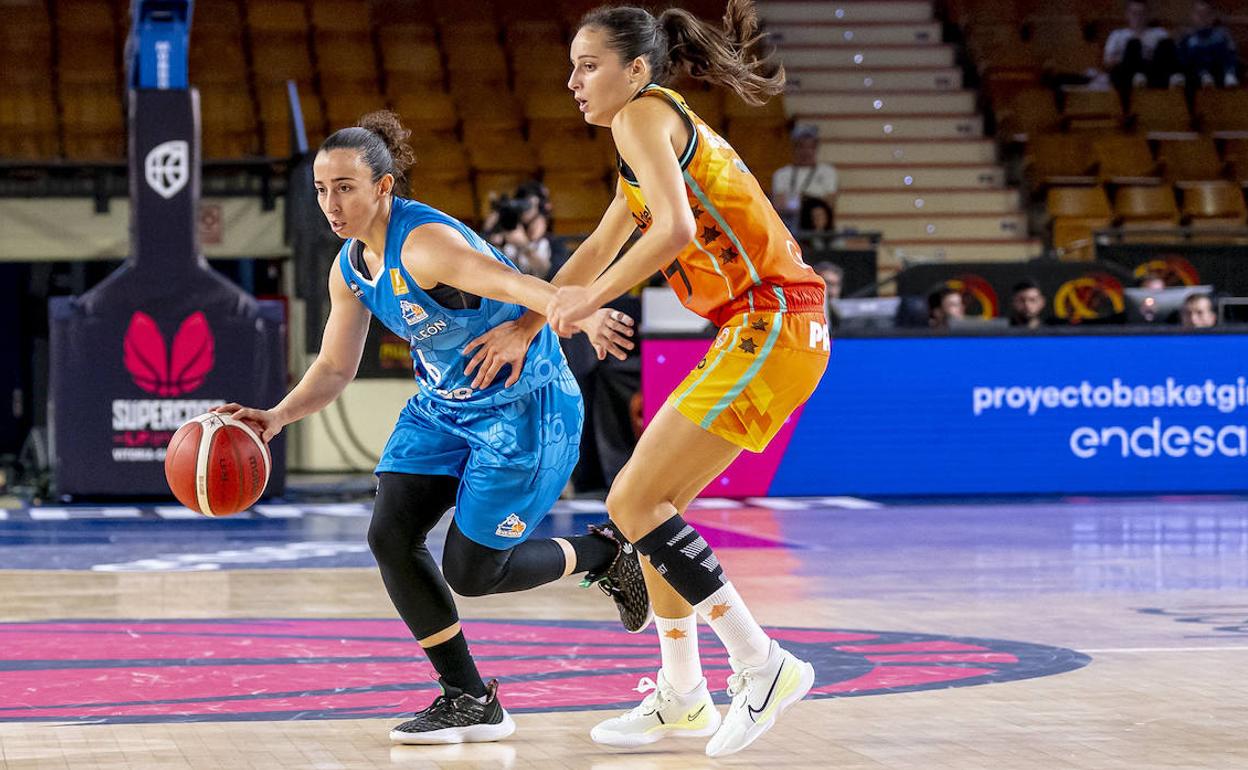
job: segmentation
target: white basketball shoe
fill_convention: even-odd
[[[656,682],[647,677],[641,679],[635,691],[648,694],[639,705],[623,715],[601,722],[591,730],[591,738],[597,743],[620,748],[630,748],[650,744],[668,737],[704,737],[713,734],[720,727],[721,717],[711,698],[705,678],[692,691],[682,695],[674,690],[660,671]]]
[[[804,698],[814,684],[814,670],[812,665],[793,656],[772,640],[768,659],[759,666],[749,667],[730,657],[729,661],[734,672],[728,679],[728,693],[732,698],[732,702],[720,728],[706,745],[706,754],[712,758],[734,753],[748,746],[774,725],[776,717],[787,708]]]

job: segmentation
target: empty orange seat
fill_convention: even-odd
[[[276,83],[291,79],[311,83],[313,76],[313,67],[306,40],[300,37],[282,37],[253,42],[253,53],[254,75],[258,83]]]
[[[343,127],[355,125],[364,114],[386,108],[386,102],[375,82],[367,81],[352,82],[348,81],[338,81],[323,84],[323,93],[325,100],[326,117],[330,132]]]
[[[1060,120],[1053,92],[1049,89],[1040,87],[1029,87],[1003,97],[1003,103],[995,110],[999,134],[1018,141],[1026,141],[1030,136],[1047,133],[1056,129]]]
[[[290,35],[306,34],[308,23],[306,8],[301,0],[265,0],[265,2],[244,3],[248,25],[252,31],[253,35],[271,33]]]
[[[1203,89],[1196,93],[1194,110],[1203,130],[1207,132],[1240,131],[1248,131],[1248,89]]]
[[[49,85],[46,81],[41,89],[37,87],[0,90],[0,156],[25,160],[49,159],[59,155],[59,145],[55,105]]]
[[[1175,132],[1190,131],[1191,121],[1185,97],[1181,90],[1173,89],[1136,89],[1131,96],[1131,112],[1137,129],[1149,132]]]
[[[1071,130],[1103,128],[1113,128],[1121,125],[1123,114],[1122,106],[1117,93],[1113,91],[1094,90],[1078,88],[1069,88],[1063,90],[1063,106],[1062,119]]]
[[[428,42],[396,43],[387,45],[383,40],[381,47],[383,66],[387,81],[387,91],[392,97],[405,90],[441,90],[445,78],[441,52],[436,44]]]
[[[536,155],[531,146],[521,136],[510,134],[501,134],[469,138],[466,132],[466,143],[472,167],[478,171],[535,173],[537,169]]]
[[[1088,142],[1083,137],[1061,134],[1048,134],[1033,137],[1027,146],[1025,161],[1029,176],[1036,185],[1076,183],[1089,183],[1093,181],[1091,174],[1096,162]]]
[[[1154,159],[1145,138],[1138,136],[1116,134],[1099,137],[1093,140],[1094,152],[1098,162],[1098,172],[1101,179],[1114,180],[1153,178],[1157,176],[1157,163]]]
[[[459,174],[450,174],[414,169],[409,180],[409,192],[414,198],[467,223],[475,223],[477,213],[476,200],[471,182],[466,176]]]
[[[470,173],[469,159],[464,146],[454,134],[444,132],[418,133],[414,132],[408,140],[416,155],[415,169],[419,174],[430,173],[440,174],[444,176],[457,175],[467,179]]]
[[[259,155],[259,136],[254,108],[249,92],[236,87],[216,85],[206,85],[199,88],[202,131],[203,153],[205,158],[238,158]]]
[[[1236,185],[1223,180],[1217,181],[1185,183],[1180,186],[1183,197],[1182,215],[1192,227],[1202,228],[1243,227],[1248,219],[1248,209],[1245,205],[1243,191]]]
[[[1195,136],[1190,139],[1160,141],[1158,147],[1158,157],[1163,166],[1166,178],[1171,181],[1212,180],[1222,178],[1223,164],[1219,157],[1213,140],[1208,137]]]
[[[459,119],[455,104],[450,95],[442,92],[409,92],[400,92],[390,100],[392,107],[402,118],[404,125],[415,133],[452,132],[458,127]]]
[[[687,87],[680,92],[691,109],[706,123],[717,132],[724,132],[724,116],[723,93],[719,88],[709,89],[698,85]]]
[[[1166,227],[1177,226],[1179,222],[1179,214],[1172,187],[1160,186],[1125,186],[1119,189],[1115,197],[1115,212],[1122,220],[1121,224],[1124,229]]]
[[[313,27],[319,30],[331,31],[339,33],[361,33],[366,37],[371,29],[370,8],[369,0],[311,0],[311,20]]]
[[[583,174],[555,172],[545,176],[544,182],[549,190],[554,231],[559,234],[582,234],[591,232],[598,223],[611,201],[612,193],[601,177]]]
[[[1108,227],[1112,223],[1113,214],[1103,187],[1050,187],[1047,192],[1046,205],[1051,221],[1053,247],[1066,259],[1091,259],[1093,255],[1093,245],[1092,237],[1095,230]]]
[[[323,79],[353,81],[377,81],[377,71],[371,38],[367,34],[328,32],[318,32],[315,37],[315,46],[320,73]]]

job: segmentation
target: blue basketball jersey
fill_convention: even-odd
[[[476,233],[456,219],[425,204],[395,196],[387,232],[383,269],[369,280],[352,264],[352,250],[358,248],[355,239],[349,239],[341,249],[337,260],[348,287],[393,334],[408,340],[421,395],[449,404],[484,406],[510,402],[553,381],[567,366],[554,331],[545,325],[529,348],[520,380],[512,388],[503,388],[511,369],[505,365],[490,385],[477,391],[471,387],[473,376],[463,372],[469,358],[461,351],[468,342],[500,324],[518,319],[525,311],[525,307],[482,297],[478,307],[466,309],[445,308],[418,285],[401,264],[402,245],[412,230],[425,224],[438,223],[455,228],[472,248],[515,269],[514,264]]]

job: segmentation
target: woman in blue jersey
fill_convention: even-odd
[[[313,165],[319,203],[334,232],[346,240],[329,273],[330,310],[319,354],[302,379],[280,403],[267,411],[231,404],[221,409],[259,425],[267,442],[286,425],[324,408],[341,394],[357,371],[372,314],[410,343],[418,389],[403,409],[376,469],[379,483],[368,539],[391,599],[437,671],[443,692],[430,706],[391,732],[391,739],[407,744],[499,740],[515,729],[497,699],[497,682],[484,683],[470,655],[449,588],[470,596],[528,589],[582,571],[615,599],[626,628],[639,632],[649,620],[649,604],[636,554],[611,526],[592,529],[588,535],[543,540],[528,538],[566,484],[576,462],[583,415],[582,399],[552,330],[539,323],[516,323],[527,308],[542,311],[554,296],[553,286],[523,273],[463,223],[424,204],[393,194],[413,158],[405,130],[392,112],[366,114],[358,126],[337,131],[323,143]],[[606,310],[580,325],[603,357],[630,349],[631,320]],[[441,573],[426,545],[426,536],[451,506],[456,510],[446,538]]]

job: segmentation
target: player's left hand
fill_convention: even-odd
[[[625,313],[605,307],[597,311],[579,324],[580,330],[585,333],[596,352],[599,360],[604,360],[608,354],[622,361],[635,346],[631,339],[634,333],[634,319]]]
[[[511,373],[503,387],[511,387],[520,379],[528,349],[534,336],[517,322],[505,322],[493,328],[468,343],[462,350],[466,356],[475,348],[479,348],[465,367],[465,374],[471,375],[476,371],[471,387],[477,389],[487,387],[494,379],[503,366],[511,365]]]
[[[546,315],[550,326],[560,337],[570,337],[579,330],[579,324],[600,309],[591,301],[589,289],[581,286],[565,286],[558,289],[548,305]]]

